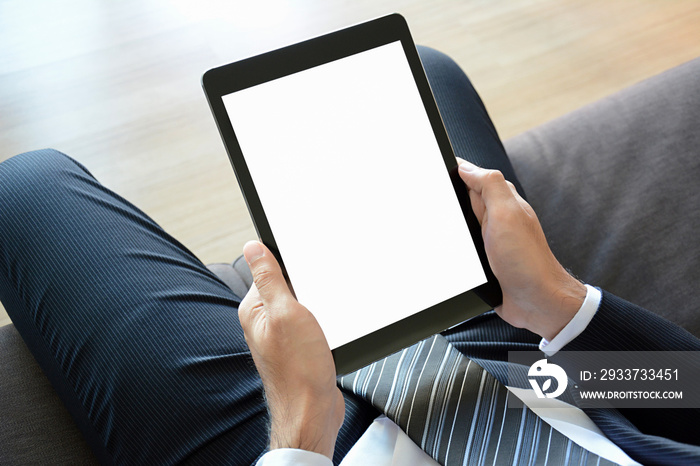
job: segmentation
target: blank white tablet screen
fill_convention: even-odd
[[[475,248],[400,42],[395,42],[227,95],[222,98],[299,303],[305,305],[316,317],[333,349],[487,282]]]

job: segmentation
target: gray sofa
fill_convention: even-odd
[[[700,215],[700,58],[508,140],[505,145],[530,202],[539,216],[554,253],[564,265],[585,282],[596,285],[660,314],[700,336]],[[96,462],[73,422],[12,325],[0,328],[0,464],[92,464]],[[214,264],[209,267],[241,296],[250,284],[251,278],[243,260],[232,264]]]

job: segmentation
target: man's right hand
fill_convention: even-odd
[[[495,309],[499,316],[515,327],[525,328],[551,341],[571,320],[583,303],[587,291],[584,285],[570,275],[556,259],[550,249],[538,219],[532,208],[517,192],[513,184],[507,181],[499,171],[483,169],[461,159],[457,159],[459,163],[459,175],[468,187],[472,207],[481,227],[486,251],[490,266],[500,283],[503,293],[503,304]]]
[[[313,315],[294,298],[287,285],[279,265],[269,249],[259,242],[251,241],[246,244],[243,251],[255,282],[239,306],[239,318],[253,359],[263,383],[271,419],[270,436],[270,449],[285,448],[295,448],[320,453],[332,459],[337,436],[344,419],[345,400],[337,386],[335,368],[331,352],[322,330]]]

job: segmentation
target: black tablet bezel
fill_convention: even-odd
[[[202,85],[259,237],[276,256],[288,281],[283,259],[280,253],[224,105],[222,97],[228,94],[397,41],[401,42],[403,48],[455,191],[470,231],[487,278],[487,283],[467,292],[463,293],[333,350],[338,375],[352,371],[499,305],[502,300],[501,289],[488,263],[478,222],[471,208],[467,189],[458,174],[458,167],[455,156],[406,21],[400,14],[393,14],[322,36],[207,71],[202,78]]]

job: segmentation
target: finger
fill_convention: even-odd
[[[502,310],[503,306],[502,304],[500,305],[495,307],[494,310],[497,315],[502,318]]]
[[[270,305],[281,304],[292,296],[282,273],[280,266],[268,248],[258,241],[249,241],[243,248],[244,256],[250,268],[254,283],[258,293],[262,301],[266,306]]]
[[[474,213],[480,225],[482,225],[486,209],[481,195],[472,190],[469,190],[469,194],[471,206]]]
[[[478,166],[473,163],[466,160],[462,158],[458,157],[456,157],[456,160],[458,164],[458,167],[461,167],[464,163],[466,166],[470,166],[479,168]]]
[[[245,331],[257,319],[260,312],[263,311],[262,301],[254,283],[253,283],[247,294],[243,298],[238,308],[238,313],[241,324]]]
[[[480,225],[483,223],[483,219],[485,212],[485,206],[480,194],[475,192],[474,190],[468,189],[469,193],[470,201],[472,209]],[[459,157],[455,157],[458,164],[458,167],[464,164],[474,165]],[[462,176],[463,180],[467,186],[469,188],[468,184],[466,182]],[[460,170],[460,175],[462,174]]]
[[[520,206],[524,208],[528,213],[531,209],[531,207],[527,201],[525,201],[518,191],[513,183],[509,181],[506,181],[507,184],[511,191],[513,195],[513,196]]]
[[[470,189],[480,195],[487,210],[491,205],[495,206],[504,202],[513,200],[514,195],[503,175],[500,171],[484,169],[465,161],[459,165],[459,172],[460,176]]]

